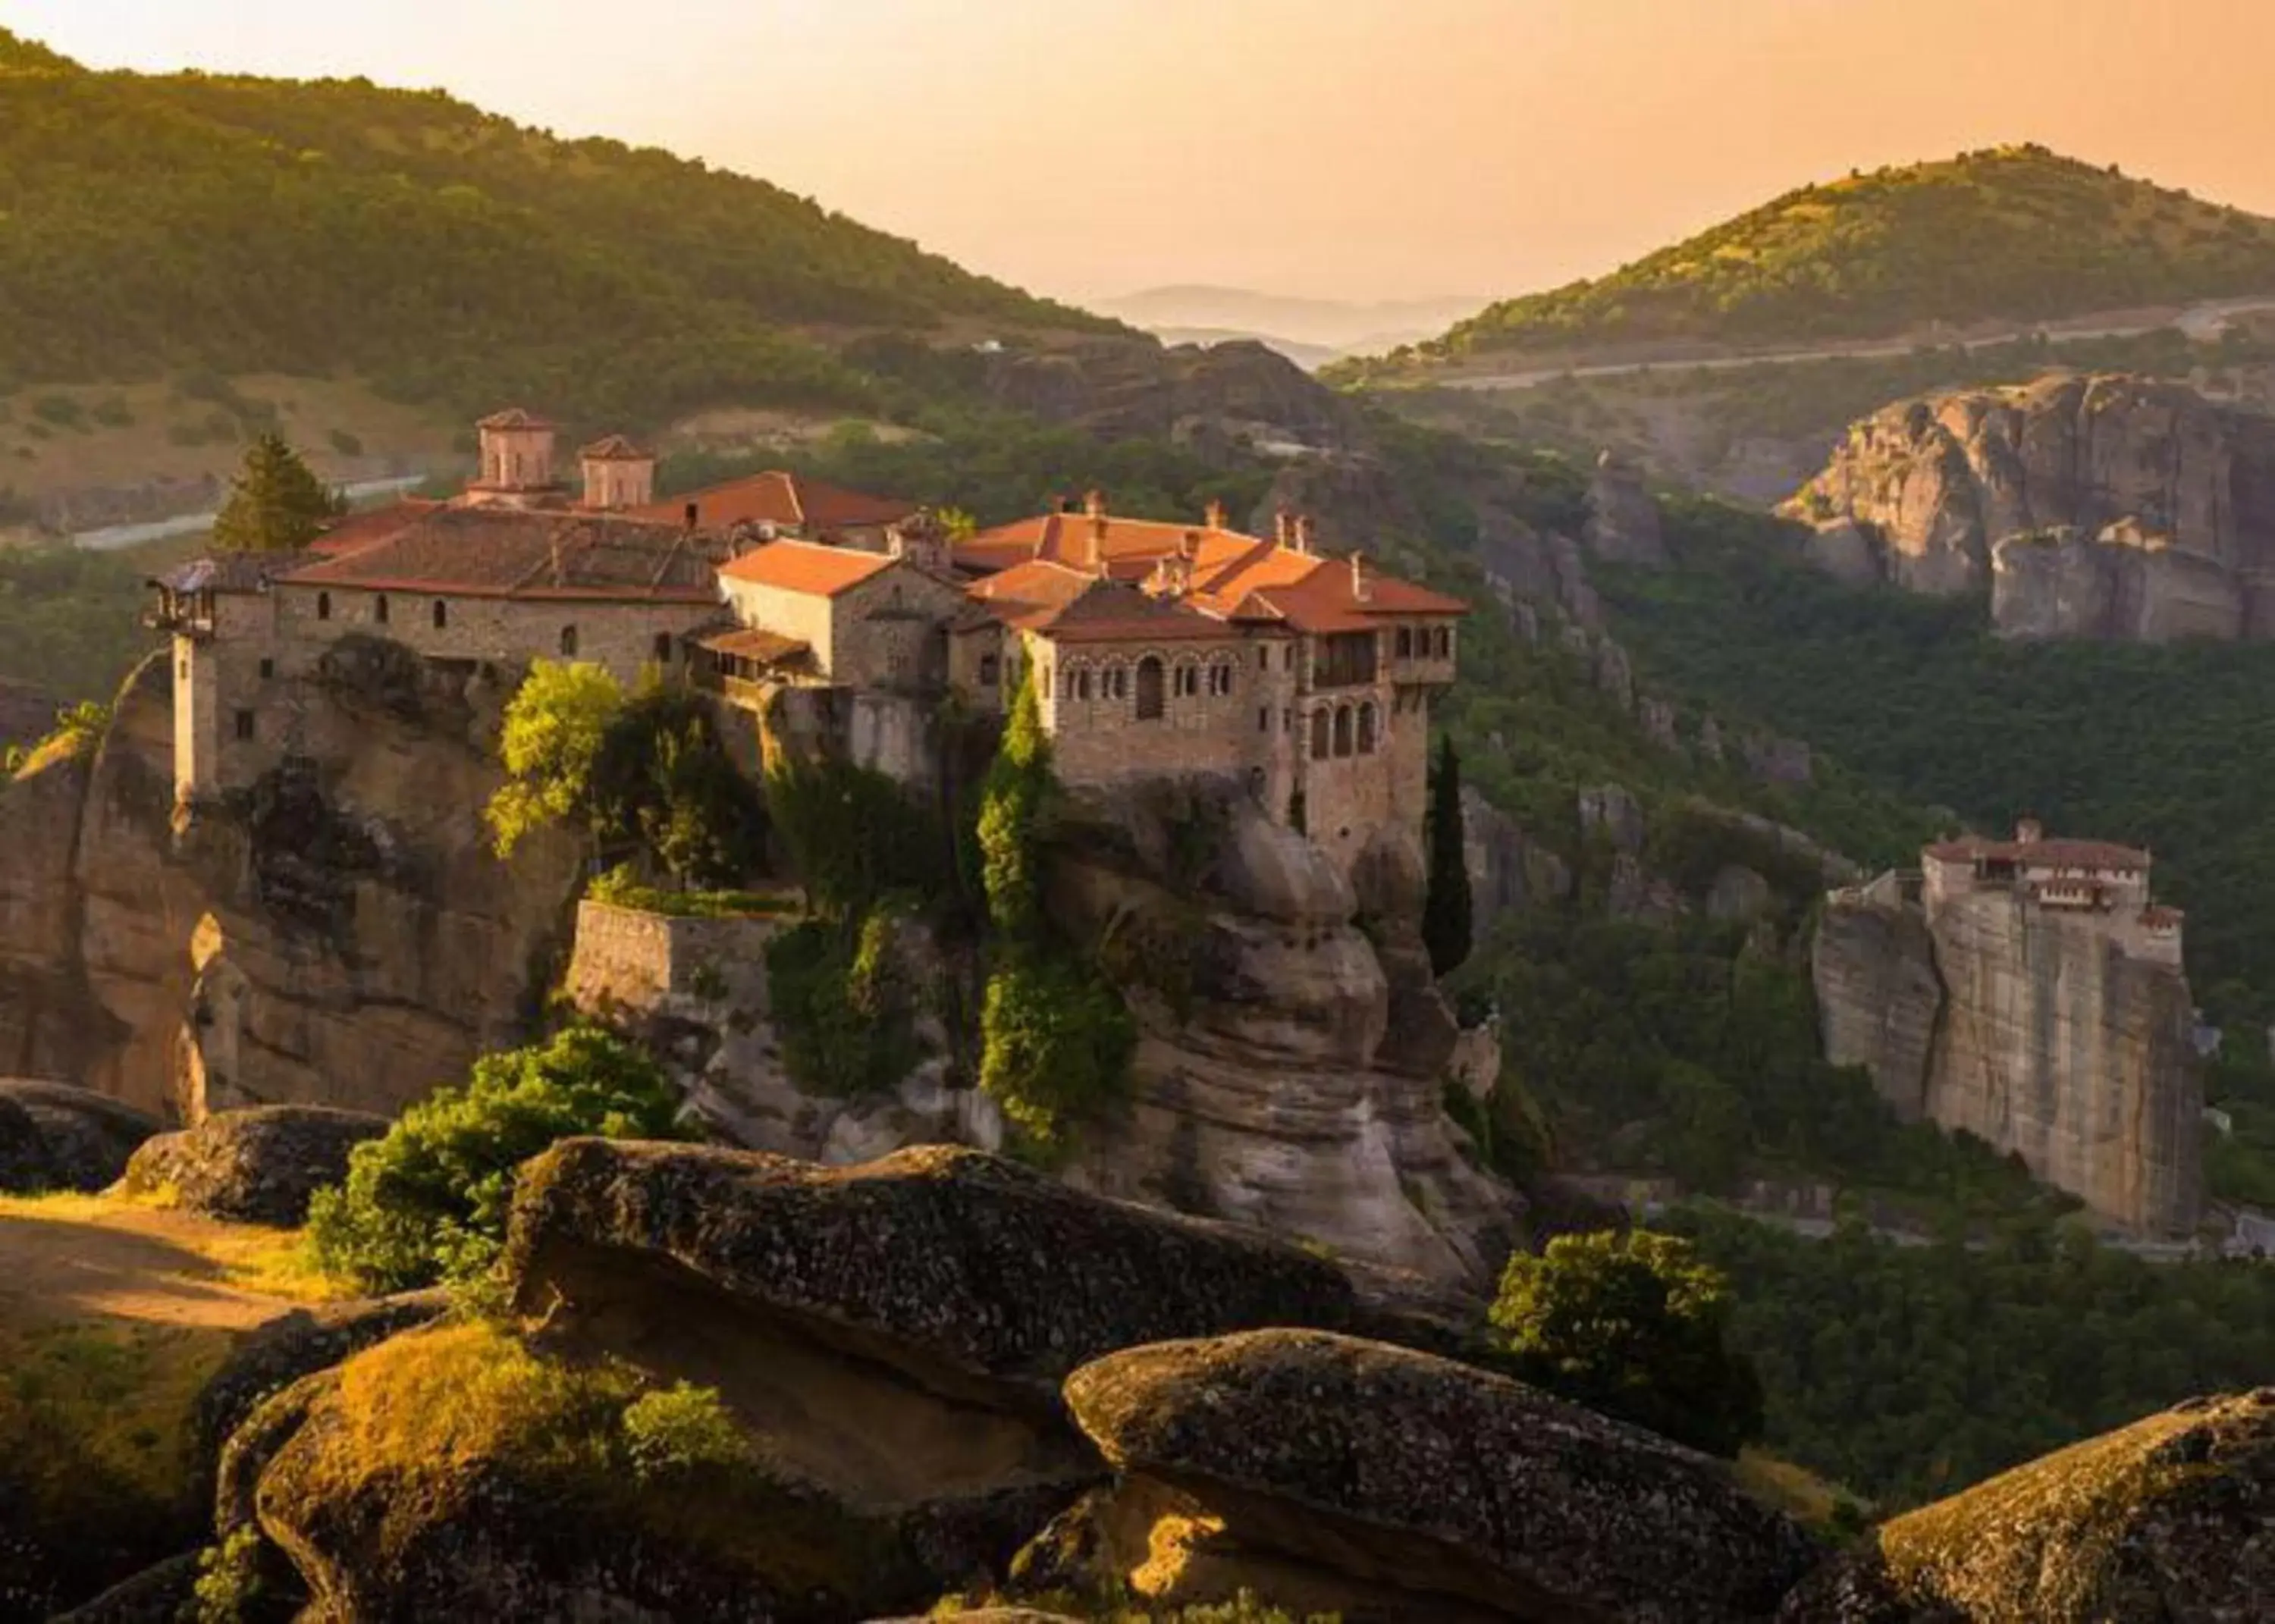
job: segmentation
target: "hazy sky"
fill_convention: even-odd
[[[94,65],[367,76],[386,84],[445,87],[488,108],[562,132],[654,143],[767,178],[988,271],[1046,291],[1082,298],[1191,280],[1355,298],[1520,291],[1604,269],[1806,179],[2022,139],[2275,215],[2275,0],[0,0],[0,21]]]

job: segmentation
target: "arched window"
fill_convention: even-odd
[[[1402,626],[1397,629],[1395,638],[1395,653],[1398,658],[1410,658],[1414,651],[1413,645],[1414,639],[1412,628]]]
[[[1372,702],[1365,702],[1359,706],[1357,721],[1357,750],[1360,754],[1372,754],[1376,748],[1378,721],[1376,707]]]
[[[1077,675],[1075,680],[1077,699],[1086,702],[1092,699],[1092,672],[1085,667]]]
[[[1258,648],[1258,666],[1260,670],[1268,670],[1270,651],[1268,646],[1262,646]]]
[[[319,592],[316,601],[316,616],[321,621],[329,621],[331,617],[331,601],[328,592]]]
[[[1451,629],[1441,627],[1435,630],[1432,639],[1434,655],[1440,660],[1449,657],[1451,651]]]
[[[565,657],[575,657],[578,652],[578,635],[577,626],[568,625],[561,630],[558,639],[560,653]]]
[[[674,655],[672,635],[667,632],[655,633],[653,642],[654,659],[659,663],[668,665],[672,661]]]
[[[1314,759],[1325,759],[1330,753],[1331,715],[1327,709],[1323,707],[1313,713],[1311,722],[1311,755]]]
[[[1334,721],[1334,754],[1338,758],[1349,757],[1353,752],[1353,712],[1348,705],[1336,708]]]
[[[432,623],[435,629],[441,630],[446,629],[448,624],[448,606],[444,600],[437,599],[432,603],[431,613]]]
[[[1137,676],[1136,716],[1138,721],[1158,720],[1163,717],[1165,675],[1162,661],[1158,656],[1148,655],[1139,661]]]
[[[389,623],[389,601],[384,593],[375,597],[374,613],[375,622],[383,624]]]
[[[1115,700],[1127,700],[1130,696],[1130,674],[1128,667],[1118,662],[1110,668],[1107,675],[1108,687],[1105,696]]]
[[[1235,668],[1228,660],[1219,659],[1210,666],[1209,690],[1213,697],[1230,697],[1235,690]]]
[[[1182,699],[1197,696],[1198,690],[1198,668],[1190,661],[1182,661],[1175,668],[1173,689],[1175,697]]]

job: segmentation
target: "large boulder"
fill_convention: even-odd
[[[2275,1387],[2241,1395],[2197,1400],[2024,1465],[1940,1502],[1893,1519],[1795,1592],[1779,1617],[1788,1624],[2235,1624],[2267,1618],[2275,1590]]]
[[[344,1182],[353,1146],[385,1134],[390,1123],[385,1116],[317,1106],[285,1105],[253,1107],[211,1115],[193,1128],[152,1137],[136,1151],[124,1175],[130,1194],[169,1190],[189,1209],[232,1221],[293,1227],[304,1222],[314,1191]]]
[[[132,1153],[161,1127],[155,1120],[109,1096],[64,1084],[34,1080],[0,1080],[0,1179],[5,1178],[10,1163],[19,1169],[20,1186],[0,1182],[0,1188],[43,1188],[93,1191],[106,1188],[124,1174]],[[38,1136],[36,1152],[24,1126],[27,1122]]]
[[[1253,1233],[1080,1193],[1013,1161],[953,1146],[911,1147],[866,1165],[832,1168],[759,1152],[593,1139],[567,1140],[524,1167],[515,1203],[506,1266],[522,1311],[609,1316],[693,1286],[825,1345],[888,1365],[932,1392],[1055,1416],[1059,1383],[1077,1366],[1108,1352],[1151,1341],[1281,1324],[1399,1333],[1396,1318],[1374,1308],[1335,1263]]]
[[[1391,1615],[1423,1619],[1484,1613],[1517,1618],[1697,1624],[1767,1618],[1818,1554],[1792,1522],[1747,1497],[1719,1462],[1483,1370],[1408,1350],[1312,1331],[1270,1330],[1130,1349],[1078,1369],[1065,1385],[1069,1408],[1131,1489],[1177,1496],[1243,1548],[1349,1576],[1380,1610],[1384,1592],[1408,1592],[1409,1606]],[[1132,1582],[1162,1587],[1164,1600],[1197,1600],[1154,1562]]]

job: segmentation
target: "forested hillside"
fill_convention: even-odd
[[[969,339],[1024,329],[1102,329],[1100,320],[1029,297],[762,182],[604,140],[563,141],[442,95],[383,89],[362,80],[300,83],[234,77],[87,72],[0,31],[0,396],[20,385],[121,381],[176,373],[358,373],[389,395],[467,410],[525,397],[562,414],[644,422],[717,399],[864,404],[869,384],[835,349],[864,331],[958,332]]]
[[[2014,322],[2275,291],[2275,222],[2065,158],[2033,145],[1967,153],[1949,161],[1885,169],[1801,189],[1602,277],[1494,305],[1406,359],[1442,359],[1489,351],[1561,350],[1675,339],[1742,344],[1898,336],[1932,323]]]

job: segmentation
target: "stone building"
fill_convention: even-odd
[[[1199,527],[1116,517],[1094,493],[1078,511],[1055,511],[974,536],[954,550],[957,568],[977,577],[969,595],[1004,631],[998,676],[1004,694],[1032,668],[1060,775],[1077,784],[1165,772],[1217,771],[1238,775],[1277,820],[1301,827],[1347,866],[1382,827],[1420,832],[1425,810],[1431,699],[1453,681],[1462,601],[1379,573],[1360,555],[1333,560],[1319,553],[1309,521],[1284,514],[1270,540],[1232,531],[1213,506]]]
[[[2037,1177],[2077,1195],[2104,1221],[2141,1234],[2188,1235],[2202,1213],[2201,1080],[2193,1039],[2193,1002],[2182,969],[2182,915],[2153,901],[2149,852],[2105,842],[2053,838],[2027,820],[2010,841],[1969,837],[1928,847],[1918,874],[1892,873],[1829,896],[1813,948],[1813,969],[1828,1059],[1864,1067],[1899,1115],[1975,1134],[2000,1152],[2018,1153]]]

